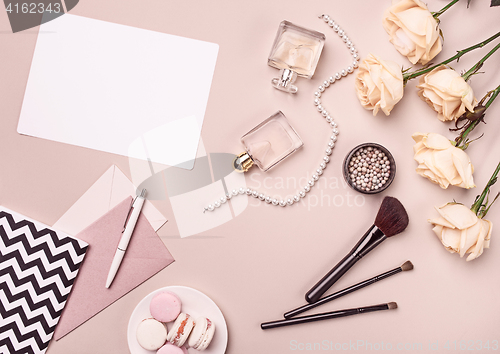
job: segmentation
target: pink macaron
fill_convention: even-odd
[[[177,318],[169,332],[167,339],[169,342],[179,347],[183,346],[190,334],[194,326],[194,321],[190,315],[185,313],[181,313]]]
[[[187,349],[183,346],[184,347],[178,347],[170,343],[167,343],[158,350],[156,354],[188,354],[188,353]]]
[[[181,301],[177,295],[171,292],[167,291],[163,291],[155,295],[151,301],[150,306],[150,312],[153,317],[157,320],[165,323],[173,321],[177,318],[181,311]]]
[[[194,349],[200,351],[207,349],[211,342],[214,336],[215,330],[215,325],[209,318],[201,317],[196,319],[194,328],[189,338],[188,345]]]

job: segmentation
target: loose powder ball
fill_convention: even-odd
[[[345,167],[347,176],[350,180],[352,187],[361,191],[372,193],[377,193],[389,185],[392,178],[391,163],[392,157],[380,148],[375,146],[367,146],[365,145],[358,148],[352,153],[350,158]]]

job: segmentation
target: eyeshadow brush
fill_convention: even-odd
[[[389,237],[395,236],[405,230],[409,221],[408,216],[405,209],[398,199],[387,196],[383,200],[378,212],[374,223],[371,227],[349,253],[316,284],[307,292],[305,298],[308,303],[313,303],[319,300],[324,293],[343,275],[358,261],[364,256]]]
[[[298,317],[275,321],[262,323],[260,328],[264,330],[268,329],[292,325],[323,320],[336,318],[365,313],[377,311],[396,309],[398,304],[395,302],[390,302],[388,303],[359,308],[340,310],[331,312],[315,314],[313,315]]]
[[[336,292],[332,294],[322,298],[316,302],[311,304],[307,304],[287,312],[283,315],[286,319],[291,318],[309,310],[331,301],[377,282],[404,271],[409,271],[414,268],[413,264],[409,261],[407,261],[400,266],[391,270],[378,275]]]

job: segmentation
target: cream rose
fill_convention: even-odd
[[[393,5],[385,11],[383,21],[383,27],[390,36],[390,41],[401,54],[407,57],[412,64],[420,63],[425,64],[434,58],[442,49],[441,40],[439,34],[439,27],[436,20],[429,11],[426,5],[419,0],[393,0]]]
[[[418,94],[422,100],[423,100],[438,113],[438,118],[442,121],[448,121],[455,120],[468,110],[472,112],[477,103],[477,99],[474,97],[473,90],[457,72],[443,65],[442,65],[421,77],[419,83],[416,87],[419,89]]]
[[[474,168],[467,154],[462,150],[452,145],[448,139],[441,135],[433,133],[424,134],[422,133],[416,133],[411,136],[416,143],[413,148],[414,152],[414,158],[419,164],[416,170],[418,174],[441,186],[445,190],[450,184],[456,186],[468,189],[475,187],[473,176]]]
[[[452,253],[459,253],[462,258],[466,253],[470,253],[466,260],[470,261],[480,256],[483,252],[483,248],[489,248],[491,234],[493,225],[491,221],[478,218],[472,211],[462,204],[452,203],[448,203],[436,209],[440,215],[439,217],[427,220],[434,225],[433,230],[444,246]]]
[[[403,96],[403,78],[401,68],[397,63],[382,60],[373,54],[369,54],[367,58],[363,60],[356,75],[355,86],[358,98],[363,107],[368,110],[372,110],[374,117],[380,109],[387,115],[389,115],[394,106],[400,101]]]

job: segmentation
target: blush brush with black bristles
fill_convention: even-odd
[[[385,197],[378,211],[374,224],[364,235],[347,256],[346,256],[327,274],[315,285],[307,292],[305,298],[308,303],[314,303],[319,300],[324,293],[358,261],[364,256],[389,237],[395,236],[405,230],[409,221],[408,216],[405,209],[398,199],[391,197]]]

